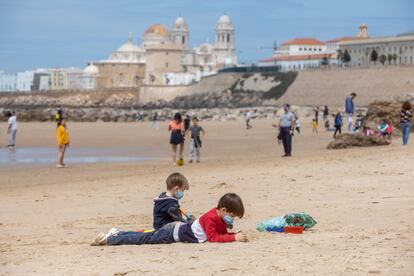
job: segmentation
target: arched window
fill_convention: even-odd
[[[182,36],[182,44],[185,44],[185,38],[186,37]]]
[[[230,34],[227,34],[227,43],[230,43]]]

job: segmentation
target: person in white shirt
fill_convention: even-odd
[[[8,131],[9,138],[8,147],[15,147],[15,143],[17,130],[17,119],[14,113],[9,112],[8,115]]]
[[[246,129],[251,129],[252,127],[250,124],[250,122],[252,118],[252,114],[249,110],[245,115],[246,123]]]

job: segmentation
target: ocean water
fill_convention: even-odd
[[[69,147],[66,152],[65,157],[65,163],[69,165],[72,164],[99,163],[114,163],[133,162],[144,161],[154,159],[154,157],[144,156],[145,150],[138,148],[89,148]],[[0,166],[17,165],[32,165],[53,164],[57,164],[58,149],[54,147],[27,147],[25,148],[0,148]]]

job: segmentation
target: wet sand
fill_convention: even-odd
[[[410,275],[414,267],[414,182],[413,143],[404,148],[397,137],[392,146],[334,151],[325,150],[332,134],[324,132],[321,127],[319,135],[312,135],[309,121],[302,120],[303,134],[294,137],[294,157],[287,159],[281,158],[282,148],[276,141],[276,133],[269,120],[254,120],[252,130],[246,131],[242,121],[230,122],[200,122],[207,132],[202,151],[202,163],[175,167],[171,164],[166,123],[160,123],[160,130],[152,130],[149,123],[68,123],[71,139],[71,149],[88,148],[147,148],[144,155],[155,159],[141,162],[84,164],[72,164],[68,169],[56,169],[52,165],[0,166],[0,261],[0,275],[40,274],[97,275],[158,275],[166,272],[170,275],[268,275],[317,274],[351,275],[381,274]],[[181,202],[184,209],[198,216],[215,206],[220,196],[227,192],[236,192],[244,199],[246,213],[245,218],[236,221],[235,230],[246,230],[251,241],[247,243],[215,244],[210,243],[106,247],[89,247],[90,243],[99,231],[105,231],[114,226],[127,230],[150,228],[152,223],[152,199],[164,190],[166,176],[175,169],[184,173],[190,181],[190,188]],[[306,211],[319,222],[312,230],[300,235],[289,235],[257,232],[254,225],[262,220],[294,211]],[[20,123],[17,143],[19,147],[54,147],[54,123]],[[5,124],[0,122],[1,133],[0,144],[6,145]]]

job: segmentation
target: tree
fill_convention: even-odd
[[[371,61],[375,63],[378,61],[378,54],[375,49],[371,52],[370,59]]]
[[[347,64],[351,61],[351,57],[348,51],[346,49],[345,52],[344,52],[342,61]]]
[[[388,56],[388,62],[390,66],[391,64],[391,63],[393,59],[393,58],[392,54],[388,54],[387,58]]]
[[[396,65],[397,58],[397,54],[393,54],[394,65],[395,63]]]
[[[328,64],[328,59],[325,55],[325,57],[323,57],[320,64],[323,66],[329,65]]]
[[[340,49],[338,50],[337,51],[337,57],[338,63],[342,63],[343,61],[343,55],[344,55],[341,49]]]
[[[383,53],[381,56],[380,54],[379,60],[382,65],[384,65],[387,59],[387,55],[386,57]]]

